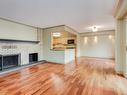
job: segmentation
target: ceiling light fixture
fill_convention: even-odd
[[[95,32],[99,31],[98,30],[98,29],[95,25],[93,28],[92,26],[92,31]]]
[[[88,28],[94,32],[97,32],[99,28],[103,27],[101,26],[92,26]]]

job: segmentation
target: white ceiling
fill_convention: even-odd
[[[67,25],[73,28],[79,32],[81,33],[84,32],[88,32],[90,27],[94,25],[100,26],[99,30],[110,30],[114,29],[115,25],[115,21],[113,17],[113,14],[115,3],[116,0],[0,0],[0,17],[1,17],[15,21],[26,24],[34,26],[43,28],[45,27],[49,27],[59,25]]]

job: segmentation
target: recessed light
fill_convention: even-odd
[[[97,43],[98,41],[98,37],[96,35],[94,38],[94,42]]]
[[[86,37],[84,37],[84,44],[87,44],[88,38]]]
[[[109,35],[109,39],[112,39],[113,38],[112,35]]]

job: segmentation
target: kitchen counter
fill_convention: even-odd
[[[68,63],[75,59],[75,53],[76,55],[75,50],[76,49],[65,49],[64,57],[65,55],[64,59],[65,63]]]
[[[76,49],[74,48],[54,48],[49,50],[58,51],[64,51],[70,49]]]
[[[49,50],[56,51],[65,51],[65,49],[51,49]]]
[[[58,63],[64,64],[68,63],[73,60],[75,59],[75,49],[51,49],[51,52],[49,53],[51,53],[53,57],[47,60],[48,61]]]

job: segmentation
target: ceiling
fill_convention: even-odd
[[[43,28],[48,27],[59,25],[65,25],[69,26],[74,29],[81,33],[90,31],[92,30],[88,28],[95,25],[99,26],[99,31],[106,30],[110,30],[115,29],[115,21],[113,17],[113,15],[115,3],[116,0],[0,0],[0,17],[8,19],[14,21],[22,23],[29,25]]]

